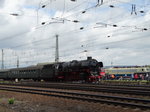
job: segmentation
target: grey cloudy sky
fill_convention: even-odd
[[[76,0],[75,2],[70,0],[0,0],[0,48],[4,50],[4,60],[5,68],[15,67],[17,63],[17,57],[20,62],[20,66],[26,66],[43,62],[51,62],[55,60],[55,35],[58,34],[59,36],[59,49],[60,61],[80,60],[84,59],[88,56],[91,56],[99,61],[103,62],[105,66],[111,65],[113,62],[113,65],[150,65],[150,52],[149,54],[150,46],[150,36],[150,0],[106,0],[100,1],[98,6],[98,0]],[[2,55],[0,55],[0,62],[1,60]]]

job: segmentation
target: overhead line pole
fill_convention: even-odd
[[[4,57],[3,48],[2,50],[2,67],[0,68],[4,69],[4,58],[3,55]]]
[[[58,63],[59,61],[59,48],[58,39],[59,35],[56,35],[56,49],[55,58],[55,62]]]
[[[17,68],[19,68],[19,56],[17,56]]]

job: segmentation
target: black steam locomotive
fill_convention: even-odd
[[[45,65],[38,64],[35,66],[26,67],[22,68],[17,68],[5,70],[0,70],[0,79],[8,80],[12,80],[19,79],[17,80],[24,79],[31,79],[35,81],[37,80],[54,81],[80,81],[91,82],[99,80],[101,78],[101,74],[100,74],[102,66],[103,68],[103,63],[101,62],[99,62],[91,57],[88,57],[87,60],[83,60],[79,61],[75,60],[68,62],[62,62],[47,64],[43,64]]]

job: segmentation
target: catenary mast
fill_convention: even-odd
[[[55,58],[55,62],[58,63],[59,61],[59,48],[58,37],[59,37],[56,33],[56,49]]]
[[[2,48],[2,65],[1,69],[4,69],[4,53]]]

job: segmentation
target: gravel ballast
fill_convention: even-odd
[[[80,101],[68,99],[53,97],[44,96],[38,95],[29,94],[12,92],[2,91],[0,91],[0,112],[150,112],[149,110],[145,110],[133,109],[125,107],[110,105],[97,103],[93,103]],[[9,104],[9,102],[8,102],[10,98],[14,98],[14,104]]]

